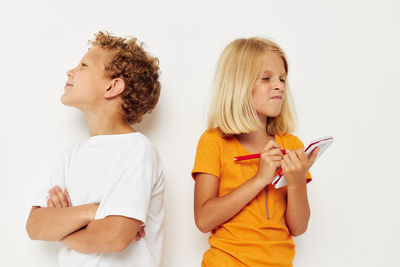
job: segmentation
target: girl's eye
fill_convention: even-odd
[[[85,63],[81,63],[81,66],[86,67],[87,65]]]
[[[281,82],[285,82],[285,79],[281,79]]]
[[[262,80],[269,80],[271,78],[267,77],[263,77],[265,78],[262,78]]]

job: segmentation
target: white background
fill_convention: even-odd
[[[200,266],[202,255],[207,248],[207,236],[196,229],[193,218],[193,182],[190,175],[198,139],[205,128],[207,109],[210,98],[210,87],[218,57],[228,43],[238,37],[263,36],[273,38],[286,50],[290,65],[289,78],[298,113],[298,136],[306,143],[312,139],[329,135],[337,139],[311,170],[314,180],[308,187],[312,214],[307,233],[295,239],[297,252],[294,264],[301,267],[322,266],[392,266],[398,265],[399,237],[399,176],[400,24],[400,5],[398,1],[230,1],[20,1],[0,2],[1,47],[0,52],[1,95],[0,100],[1,130],[0,135],[0,266],[56,266],[58,244],[29,240],[25,232],[25,223],[30,207],[30,200],[46,180],[50,167],[66,147],[89,136],[85,120],[79,111],[62,105],[59,100],[66,80],[65,72],[76,65],[88,48],[87,40],[100,30],[107,30],[116,35],[137,37],[146,43],[147,50],[160,59],[162,72],[162,92],[158,106],[137,128],[147,135],[157,146],[163,160],[167,184],[165,197],[166,215],[163,267]]]

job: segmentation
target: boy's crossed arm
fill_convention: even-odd
[[[55,241],[59,241],[71,233],[82,228],[89,224],[90,221],[94,220],[98,205],[99,204],[89,204],[71,207],[70,203],[68,193],[64,193],[58,186],[49,191],[50,197],[47,203],[48,207],[41,208],[36,206],[31,209],[26,225],[26,230],[30,238],[34,240]]]
[[[140,221],[122,216],[111,216],[95,221],[95,215],[99,204],[89,204],[72,207],[68,193],[57,186],[49,191],[50,196],[47,208],[32,207],[26,226],[27,233],[31,239],[49,241],[60,241],[72,249],[85,253],[96,253],[121,251],[127,247],[134,239],[138,241],[145,233]]]
[[[87,227],[71,234],[61,240],[67,247],[83,253],[93,253],[116,252],[122,251],[136,238],[136,240],[140,239],[139,235],[143,236],[144,232],[141,226],[142,223],[138,220],[121,216],[107,216],[106,218],[93,221],[89,223]],[[137,233],[141,231],[141,234]]]

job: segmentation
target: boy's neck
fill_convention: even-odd
[[[101,114],[85,113],[89,128],[90,136],[102,135],[123,134],[131,133],[136,132],[120,115],[116,116]]]

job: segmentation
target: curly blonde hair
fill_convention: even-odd
[[[143,44],[138,42],[136,38],[127,39],[110,35],[108,32],[104,33],[100,30],[95,36],[94,41],[88,41],[94,46],[98,46],[111,52],[111,60],[105,66],[105,71],[112,79],[117,78],[123,79],[125,83],[125,89],[121,95],[122,99],[122,108],[126,121],[131,124],[140,122],[145,114],[151,112],[157,104],[159,98],[161,86],[159,80],[159,59],[149,56],[147,52],[143,49]]]

